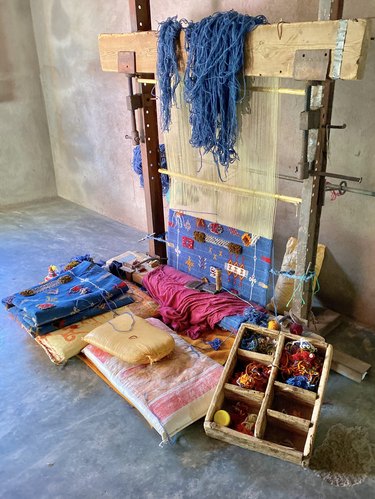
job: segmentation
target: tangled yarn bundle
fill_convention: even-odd
[[[244,56],[244,43],[245,35],[261,24],[267,24],[265,16],[250,17],[233,11],[216,13],[196,23],[190,22],[185,29],[185,46],[187,53],[187,61],[184,80],[185,86],[185,100],[190,104],[190,120],[192,131],[190,143],[194,147],[201,148],[203,153],[212,152],[216,165],[221,165],[226,168],[238,158],[235,147],[238,132],[237,105],[240,99],[240,83],[237,76],[243,68]],[[176,51],[176,43],[183,25],[173,17],[160,24],[158,46],[158,63],[157,70],[159,83],[163,130],[168,130],[170,123],[170,110],[174,97],[175,90],[180,80]]]
[[[229,408],[228,411],[230,415],[231,423],[231,427],[235,430],[248,435],[254,436],[255,423],[257,419],[257,415],[250,412],[249,407],[245,403],[241,402],[237,402]]]
[[[271,366],[265,366],[265,365],[255,361],[251,361],[253,362],[248,363],[243,371],[235,372],[232,378],[231,383],[239,386],[243,388],[265,392],[270,374],[271,370]]]
[[[252,351],[268,355],[272,355],[274,353],[276,346],[276,341],[266,336],[254,333],[245,332],[245,333],[241,341],[240,348],[245,350]]]
[[[190,105],[190,121],[192,128],[191,144],[195,147],[202,148],[204,153],[211,151],[216,164],[221,164],[226,168],[237,159],[237,154],[234,148],[238,132],[237,103],[240,99],[240,84],[238,78],[238,74],[243,67],[244,55],[244,36],[258,25],[267,23],[266,17],[262,16],[253,17],[240,14],[234,11],[213,14],[197,23],[190,23],[186,29],[186,48],[188,57],[185,75],[185,99]]]
[[[280,369],[282,380],[291,385],[296,386],[313,391],[317,389],[322,371],[323,361],[316,348],[309,342],[305,340],[300,340],[287,343],[282,354],[280,364]]]

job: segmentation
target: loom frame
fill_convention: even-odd
[[[131,26],[133,35],[99,34],[99,49],[103,71],[131,72],[133,76],[140,75],[143,81],[139,86],[143,104],[141,112],[143,131],[141,135],[141,145],[146,204],[147,226],[149,233],[159,235],[165,233],[163,200],[159,170],[160,166],[159,153],[158,127],[155,101],[152,97],[152,89],[155,76],[150,70],[154,69],[156,60],[151,58],[153,47],[157,46],[155,32],[151,32],[150,0],[129,0]],[[326,79],[315,81],[317,75],[322,76],[322,67],[318,65],[318,72],[305,70],[306,89],[305,112],[310,113],[312,104],[320,109],[319,126],[316,138],[309,142],[309,129],[303,130],[302,153],[299,176],[303,183],[298,235],[297,262],[297,275],[303,276],[315,268],[315,264],[322,208],[324,202],[325,180],[327,161],[327,148],[326,139],[331,121],[335,82],[329,79],[333,72],[332,64],[323,61],[326,66]],[[361,77],[363,72],[369,35],[365,21],[361,20],[362,33],[356,47],[356,63],[355,68],[344,73],[343,79],[356,79]],[[313,292],[313,279],[303,282],[302,297],[294,298],[292,308],[295,316],[308,323],[310,317]],[[342,18],[344,0],[319,0],[318,21],[333,22]],[[132,71],[121,71],[105,58],[116,56],[125,49],[135,54],[135,66]],[[149,253],[166,259],[166,247],[162,242],[149,239]],[[143,59],[146,54],[146,65],[137,63],[137,50],[141,50],[140,36],[144,44]],[[315,149],[315,160],[306,168],[308,152]],[[289,67],[288,71],[279,70],[277,76],[282,77],[291,77]],[[257,76],[276,76],[273,74],[260,74],[258,69]],[[266,27],[269,31],[270,26],[258,27],[257,33]],[[246,74],[253,74],[249,66]],[[325,27],[329,24],[315,23]],[[147,68],[146,72],[141,72],[141,68]],[[247,48],[247,52],[251,54],[251,49]],[[322,92],[315,92],[320,88]],[[252,56],[257,53],[253,50]]]

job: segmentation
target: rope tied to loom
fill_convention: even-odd
[[[192,129],[190,142],[193,147],[201,148],[204,154],[212,152],[221,179],[219,164],[226,170],[238,157],[235,147],[238,133],[237,104],[241,99],[240,90],[241,86],[238,76],[243,68],[245,35],[261,24],[267,24],[265,16],[252,16],[240,14],[232,10],[227,12],[218,12],[196,23],[190,22],[185,29],[185,48],[188,55],[184,79],[185,89],[184,96],[190,107],[190,122]],[[176,18],[170,18],[160,25],[158,44],[158,77],[160,84],[160,96],[163,130],[168,130],[170,123],[170,110],[179,81],[177,56],[175,50],[177,38],[182,28],[182,24],[177,22]]]

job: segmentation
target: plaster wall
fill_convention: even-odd
[[[39,76],[39,68],[33,30],[29,0],[0,0],[0,123],[0,207],[56,196],[55,181],[47,122]]]
[[[102,72],[99,61],[97,35],[102,32],[130,32],[130,26],[127,1],[119,0],[103,1],[97,0],[30,0],[51,140],[58,195],[109,217],[140,229],[146,228],[146,222],[143,192],[139,187],[139,180],[131,171],[132,143],[124,138],[130,127],[126,105],[127,86],[124,75]]]

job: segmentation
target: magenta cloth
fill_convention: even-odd
[[[243,313],[250,305],[225,291],[215,295],[184,287],[187,283],[193,281],[194,277],[163,264],[145,276],[142,283],[151,295],[160,305],[159,312],[164,322],[178,332],[185,332],[193,339],[198,338],[200,334],[208,330],[212,330],[224,317]],[[264,311],[263,307],[251,302],[255,309]]]

